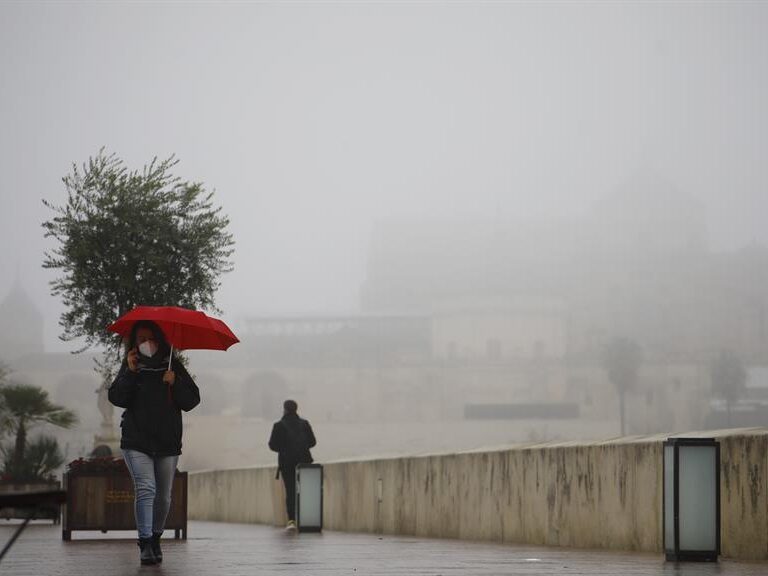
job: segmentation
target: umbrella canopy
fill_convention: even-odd
[[[110,332],[114,332],[124,337],[128,337],[134,324],[138,321],[147,320],[156,323],[161,329],[167,340],[174,348],[184,350],[196,349],[225,350],[240,341],[222,320],[211,317],[200,311],[168,306],[138,306],[121,317],[107,328]]]

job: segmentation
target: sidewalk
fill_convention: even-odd
[[[488,544],[483,543],[327,532],[320,534],[289,534],[269,526],[199,522],[190,523],[188,541],[164,540],[165,562],[160,566],[139,566],[136,542],[127,538],[131,533],[74,533],[72,542],[61,542],[60,526],[40,522],[29,526],[0,565],[0,574],[18,576],[104,576],[156,574],[166,576],[202,576],[341,575],[368,576],[391,575],[459,576],[490,575],[599,575],[622,576],[672,575],[677,576],[755,576],[768,574],[768,564],[743,564],[723,561],[719,564],[686,564],[677,566],[665,563],[661,556]],[[14,525],[0,520],[0,546],[10,538]]]

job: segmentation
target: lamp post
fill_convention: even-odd
[[[297,464],[296,469],[296,521],[299,532],[322,532],[323,508],[323,469],[321,464]]]
[[[713,439],[689,438],[670,438],[664,444],[664,461],[663,470],[664,486],[663,509],[664,543],[666,561],[695,561],[716,562],[720,551],[720,444]]]

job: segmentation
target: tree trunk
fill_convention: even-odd
[[[26,430],[24,418],[20,418],[18,427],[16,433],[14,453],[13,458],[14,469],[17,473],[20,470],[24,457],[26,442]]]

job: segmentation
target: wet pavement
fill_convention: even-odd
[[[505,545],[488,543],[332,532],[317,534],[293,534],[269,526],[202,522],[190,522],[188,541],[164,539],[164,563],[159,566],[139,566],[138,549],[129,532],[102,533],[95,532],[74,532],[72,542],[62,542],[60,526],[41,522],[30,525],[0,564],[0,574],[19,576],[64,575],[68,576],[157,575],[169,576],[344,575],[356,576],[399,575],[451,576],[456,575],[574,575],[765,576],[768,572],[768,564],[754,564],[723,561],[718,564],[666,564],[660,555],[618,553],[602,551]],[[0,520],[0,545],[5,545],[12,533],[15,525]]]

